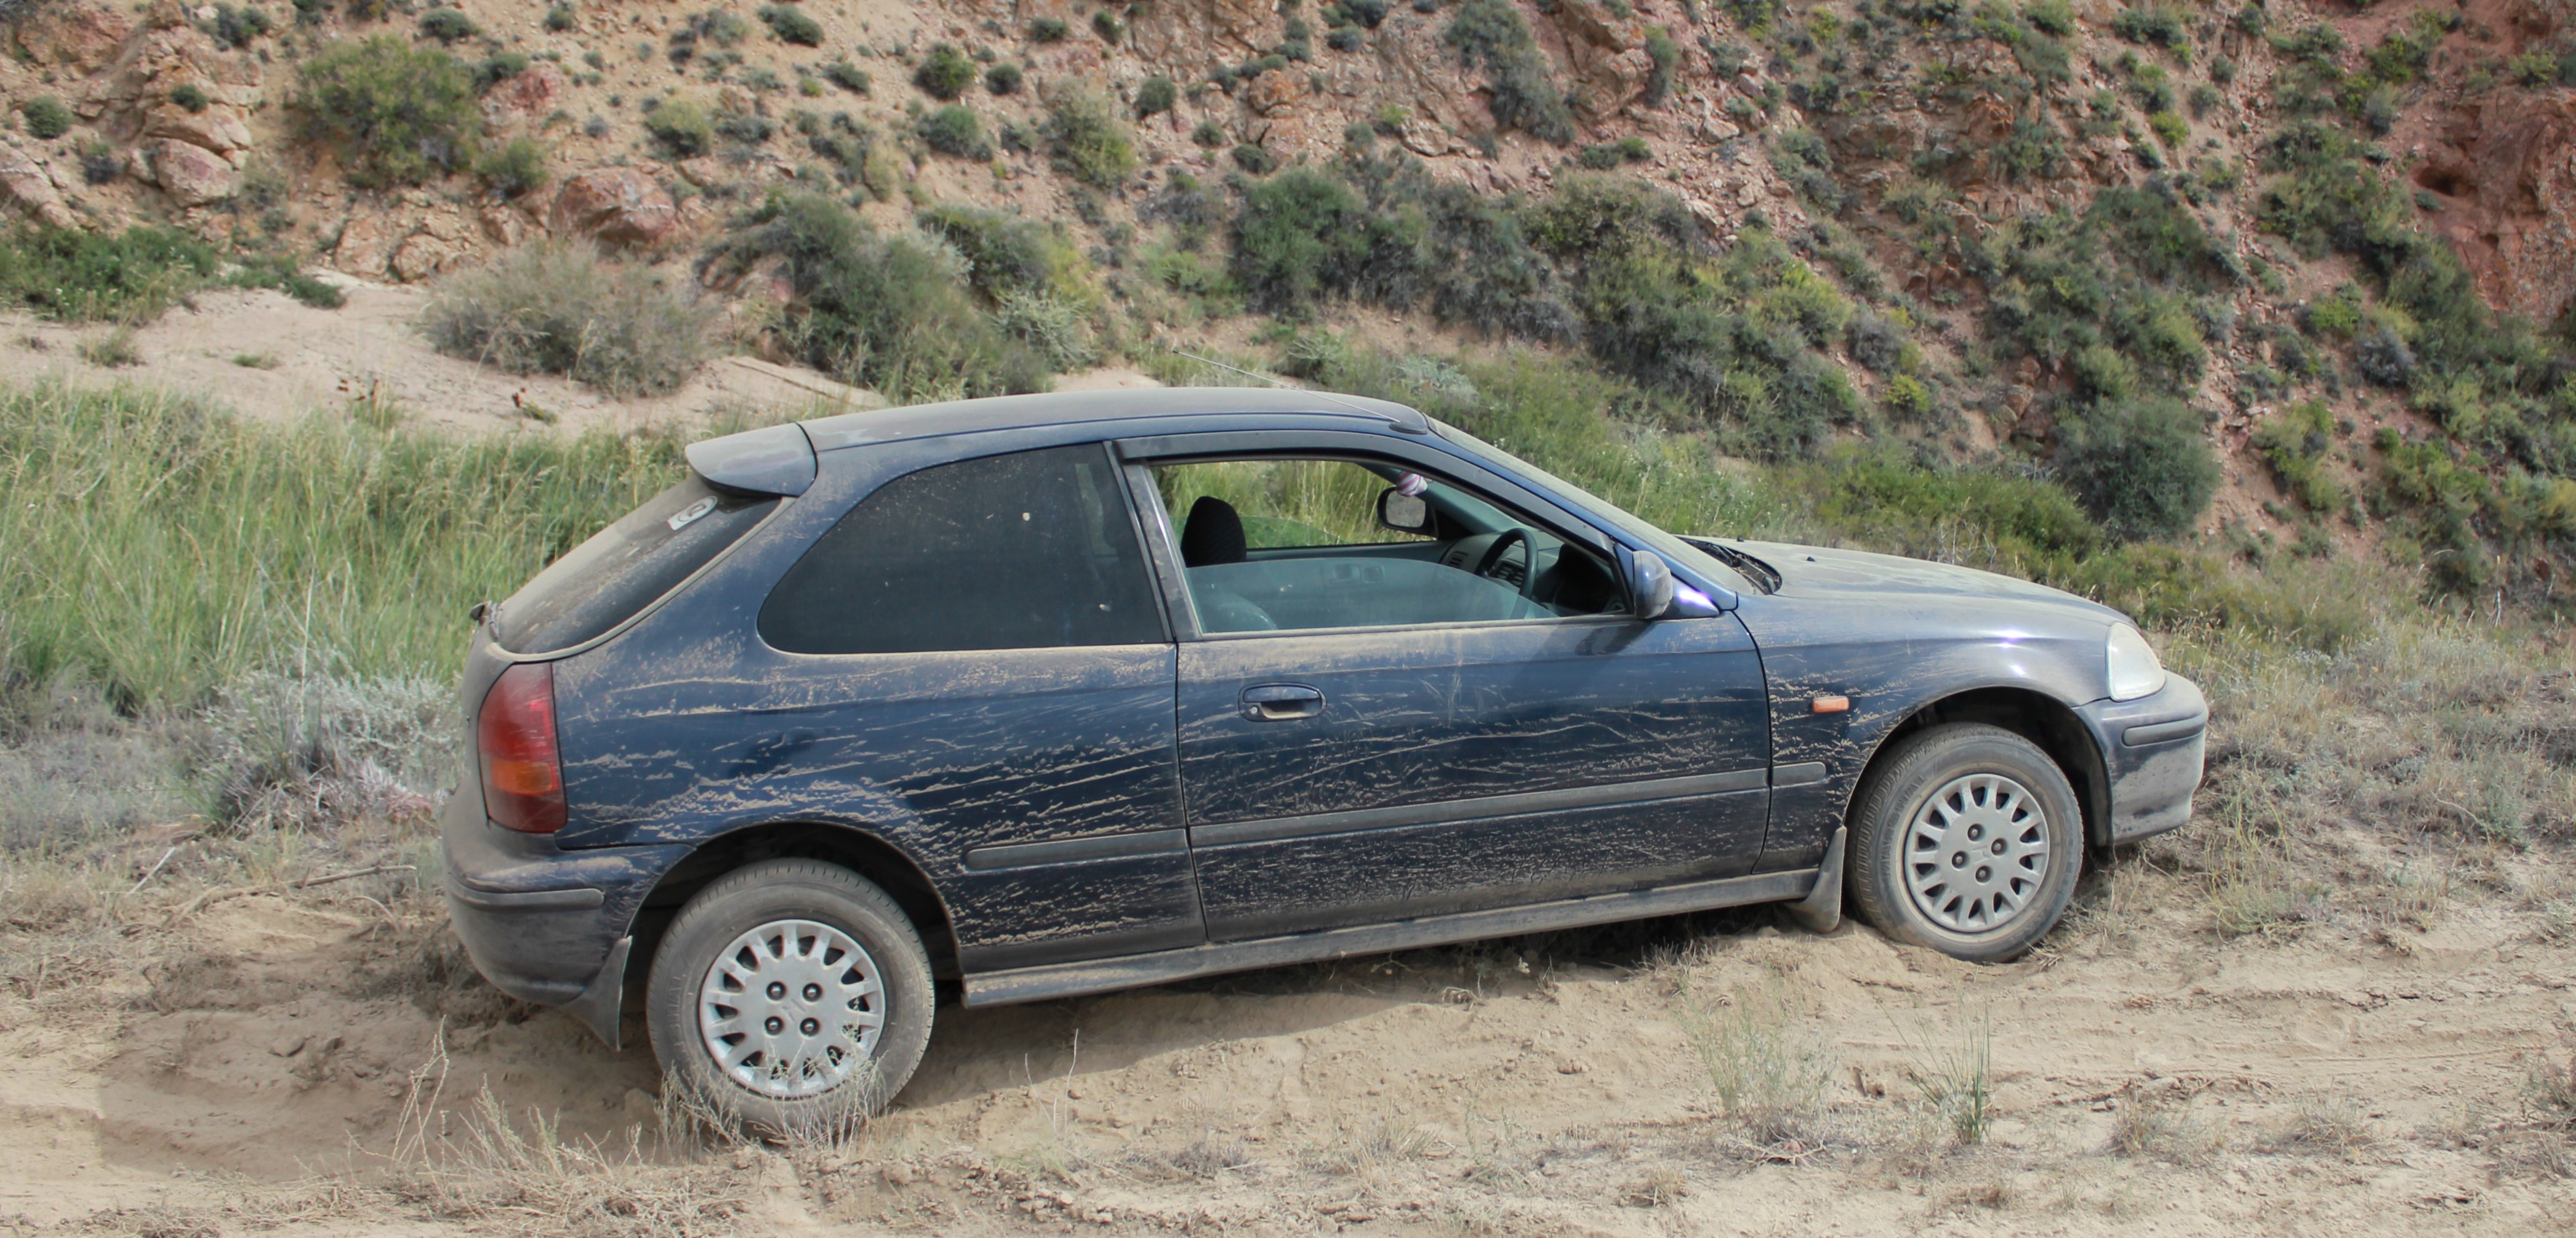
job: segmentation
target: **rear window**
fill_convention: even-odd
[[[555,561],[503,603],[498,620],[498,644],[516,654],[533,654],[566,648],[594,639],[635,615],[732,545],[776,507],[779,497],[722,490],[694,475],[665,491]]]
[[[1093,444],[965,460],[897,477],[860,502],[787,573],[763,607],[758,630],[776,649],[821,654],[951,651],[1156,643],[1164,639],[1160,610],[1123,491],[1105,449]]]

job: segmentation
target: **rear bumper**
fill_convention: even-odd
[[[2108,836],[2096,842],[2124,843],[2178,828],[2190,820],[2193,795],[2201,781],[2209,710],[2198,685],[2171,674],[2165,688],[2154,695],[2127,702],[2098,701],[2078,709],[2103,755],[2108,787]]]
[[[691,850],[686,844],[562,850],[550,836],[521,834],[490,823],[471,789],[451,797],[442,816],[444,887],[454,927],[479,972],[497,988],[515,998],[543,1005],[580,1005],[585,1021],[600,1027],[596,1007],[605,1002],[605,1039],[615,1044],[616,989],[622,981],[623,943],[638,908],[662,875]]]

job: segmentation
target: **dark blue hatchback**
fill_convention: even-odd
[[[567,1006],[614,1046],[632,992],[665,1069],[761,1126],[890,1099],[921,1059],[941,978],[973,1005],[1032,1000],[1366,952],[1768,901],[1829,930],[1846,902],[1889,936],[1974,960],[2011,957],[2042,935],[2066,907],[2087,851],[2183,824],[2199,777],[2206,706],[2117,612],[2038,586],[1970,570],[1844,551],[1674,536],[1408,407],[1291,390],[1213,389],[1027,396],[854,414],[697,443],[690,477],[570,553],[500,605],[481,608],[461,692],[477,763],[444,815],[448,891],[458,931],[485,976],[518,998]]]

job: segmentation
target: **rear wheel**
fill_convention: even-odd
[[[1853,849],[1847,880],[1859,913],[1885,935],[1970,961],[1997,962],[2019,955],[2055,925],[2073,896],[2082,863],[2082,821],[2072,786],[2047,752],[2021,736],[1991,725],[1962,723],[1934,727],[1906,738],[1884,756],[1861,792],[1852,815]]]
[[[712,1112],[773,1133],[822,1128],[879,1111],[898,1093],[921,1061],[930,1033],[934,995],[926,953],[908,919],[882,890],[846,869],[815,860],[775,860],[745,867],[708,885],[683,908],[656,952],[649,983],[648,1022],[656,1055],[666,1074]]]

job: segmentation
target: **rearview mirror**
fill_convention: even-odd
[[[1388,530],[1417,535],[1430,535],[1435,521],[1426,500],[1421,494],[1406,494],[1398,487],[1390,486],[1378,495],[1377,510],[1379,523]]]
[[[1661,557],[1650,551],[1622,549],[1620,553],[1625,567],[1626,584],[1633,603],[1633,617],[1643,620],[1657,619],[1672,611],[1675,596],[1676,584],[1670,567]]]

